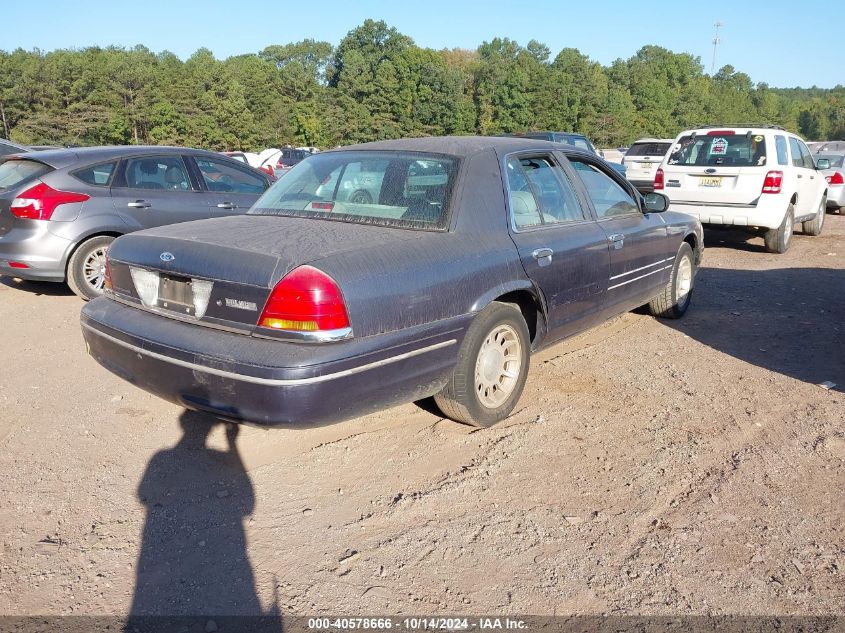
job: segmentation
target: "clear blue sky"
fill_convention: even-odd
[[[653,44],[700,57],[706,72],[710,72],[715,21],[722,22],[716,68],[728,63],[751,76],[752,82],[765,82],[774,87],[829,87],[845,83],[841,54],[830,35],[841,31],[842,1],[734,0],[685,1],[619,0],[508,0],[341,0],[253,0],[236,2],[217,0],[115,0],[2,0],[3,27],[0,31],[0,49],[10,51],[16,48],[49,50],[114,45],[129,47],[140,43],[155,51],[169,50],[184,59],[201,47],[207,47],[219,58],[261,51],[266,45],[287,43],[309,38],[337,43],[347,32],[369,18],[384,20],[426,48],[473,48],[495,36],[508,37],[524,45],[532,38],[548,45],[554,57],[562,48],[573,47],[606,66],[616,58],[630,58],[642,45]],[[831,54],[824,54],[817,42],[826,38]]]

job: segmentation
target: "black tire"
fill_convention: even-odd
[[[804,234],[812,236],[817,236],[821,234],[824,225],[825,219],[827,202],[825,197],[822,197],[821,203],[817,212],[813,219],[802,222],[802,230]]]
[[[676,256],[669,280],[661,293],[650,301],[647,305],[649,313],[657,317],[673,319],[681,318],[686,312],[692,297],[696,272],[695,260],[692,248],[687,242],[683,242]]]
[[[765,249],[769,252],[782,254],[787,251],[792,241],[792,236],[794,224],[794,206],[790,203],[781,225],[777,228],[767,230],[764,234]]]
[[[530,337],[524,317],[518,307],[508,303],[493,302],[478,314],[470,326],[458,353],[458,361],[446,386],[433,398],[443,415],[456,421],[479,427],[488,427],[504,419],[512,412],[522,393],[528,374],[530,350]],[[500,372],[497,368],[500,359],[497,355],[505,356],[509,351],[514,357],[501,363],[503,369],[511,363],[518,364],[515,377],[509,377],[513,382],[506,382],[497,394],[495,385],[507,380],[503,374],[491,379]],[[487,350],[488,365],[479,367],[483,348]],[[520,344],[516,350],[511,347],[516,343]],[[497,333],[505,335],[500,338],[493,335]],[[492,402],[498,398],[502,398],[502,402]]]
[[[368,191],[362,190],[357,190],[349,197],[349,202],[355,204],[372,204],[372,197]]]
[[[111,236],[96,236],[79,245],[69,260],[67,271],[67,282],[72,291],[85,301],[90,300],[102,295],[102,284],[104,277],[104,269],[95,270],[99,259],[105,252],[115,238]],[[106,263],[102,260],[102,266]]]

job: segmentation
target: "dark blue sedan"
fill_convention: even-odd
[[[643,304],[658,317],[678,318],[688,309],[703,248],[701,225],[694,217],[665,210],[669,201],[659,193],[642,197],[599,157],[572,147],[531,139],[479,137],[446,137],[388,141],[348,147],[308,157],[265,193],[245,216],[205,220],[137,232],[117,239],[109,249],[106,294],[83,307],[82,326],[90,354],[107,369],[144,389],[189,408],[207,411],[226,419],[281,426],[324,424],[433,395],[444,416],[486,427],[508,416],[523,392],[531,353]]]

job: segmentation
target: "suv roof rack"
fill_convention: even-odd
[[[750,124],[733,124],[711,125],[694,126],[687,129],[710,129],[733,128],[753,128],[774,129],[786,131],[786,129],[778,125],[758,123],[754,123]]]

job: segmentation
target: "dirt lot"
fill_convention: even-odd
[[[528,385],[515,415],[496,428],[474,432],[412,404],[323,429],[300,431],[229,427],[161,401],[113,377],[86,356],[78,323],[79,300],[62,287],[5,280],[0,285],[0,537],[0,614],[99,614],[152,613],[238,613],[276,610],[288,614],[464,613],[845,614],[845,216],[830,216],[823,237],[798,237],[785,257],[763,253],[761,239],[734,232],[707,232],[708,248],[689,314],[681,322],[664,322],[633,313],[534,357]],[[816,385],[825,380],[838,383],[831,391]]]

